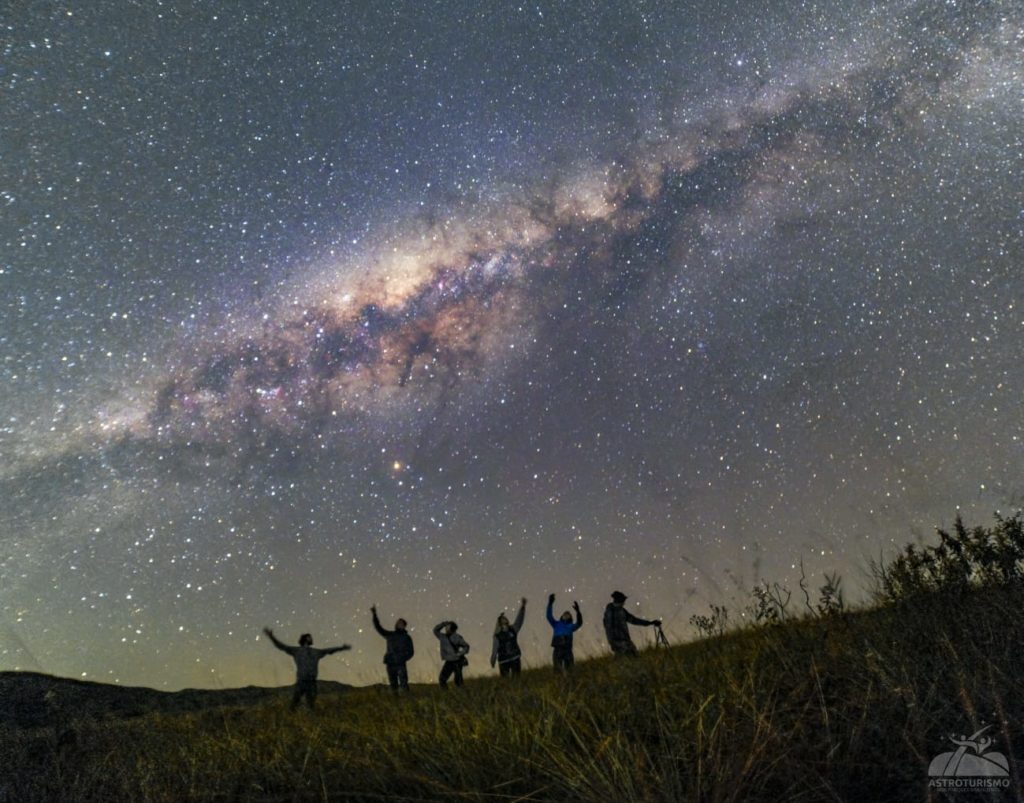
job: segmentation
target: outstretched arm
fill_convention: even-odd
[[[625,610],[625,619],[631,624],[642,626],[649,626],[655,624],[656,620],[647,620],[637,617],[627,610]]]
[[[524,623],[525,615],[526,599],[522,598],[518,612],[512,627],[517,634],[519,633]]]
[[[546,609],[546,619],[553,628],[557,623],[553,615],[553,606],[555,598],[555,594],[551,593],[549,596],[548,603]]]
[[[285,644],[276,638],[273,632],[269,627],[265,627],[263,631],[265,635],[269,638],[275,647],[289,654],[294,654],[295,648]]]
[[[393,631],[390,631],[383,628],[378,617],[376,606],[371,607],[373,625],[378,634],[385,638],[393,634]]]
[[[337,647],[328,648],[321,651],[324,656],[333,654],[339,652],[351,650],[351,645],[347,644],[342,645]]]
[[[582,627],[583,622],[583,618],[581,612],[578,602],[574,601],[573,606],[576,613],[576,621],[574,625],[574,632]]]

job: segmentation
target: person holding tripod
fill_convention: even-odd
[[[638,650],[631,638],[628,625],[647,626],[654,626],[660,629],[661,619],[649,620],[642,619],[629,612],[624,606],[627,596],[620,591],[616,591],[612,593],[612,602],[608,603],[604,612],[603,621],[606,636],[613,653],[617,656],[623,656],[634,657],[638,655]]]

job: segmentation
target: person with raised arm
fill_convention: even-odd
[[[466,655],[470,649],[469,645],[461,635],[456,632],[458,627],[454,621],[444,621],[433,627],[433,633],[440,641],[440,652],[443,663],[439,676],[439,683],[442,689],[447,688],[448,679],[454,675],[455,685],[460,688],[463,684],[463,668],[469,664]]]
[[[518,644],[517,637],[522,628],[525,616],[526,598],[522,598],[514,623],[510,623],[503,611],[498,617],[492,641],[492,651],[490,661],[492,669],[497,663],[501,677],[519,676],[521,670],[521,651]]]
[[[414,647],[412,639],[407,630],[407,621],[403,618],[397,619],[393,631],[383,628],[378,617],[376,605],[371,607],[373,625],[378,634],[386,640],[386,651],[383,661],[386,667],[389,684],[393,692],[397,694],[400,690],[409,691],[408,674],[406,664],[414,656]]]
[[[553,663],[555,667],[564,671],[570,670],[574,665],[573,642],[573,634],[583,625],[583,619],[578,602],[574,601],[572,606],[577,617],[574,623],[572,614],[568,611],[563,612],[557,621],[553,615],[553,607],[555,599],[555,593],[550,593],[546,613],[546,617],[553,630],[551,645],[553,649]]]
[[[298,646],[287,645],[278,640],[270,628],[266,626],[263,631],[275,647],[292,656],[296,666],[296,683],[291,704],[292,709],[296,708],[304,696],[310,709],[314,708],[318,690],[317,683],[319,661],[325,656],[352,649],[350,645],[344,644],[338,647],[323,649],[314,648],[312,634],[306,633],[300,636]]]

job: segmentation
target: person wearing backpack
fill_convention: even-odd
[[[407,668],[405,664],[414,656],[414,647],[412,639],[407,630],[407,621],[403,618],[396,619],[394,631],[383,628],[378,617],[376,606],[372,606],[371,611],[374,628],[386,641],[386,651],[383,661],[386,667],[390,687],[397,694],[400,690],[409,691]]]
[[[439,639],[440,647],[440,653],[443,664],[439,676],[439,683],[442,688],[447,688],[448,679],[454,675],[455,685],[460,688],[463,684],[463,669],[469,664],[466,655],[470,649],[469,645],[461,635],[457,633],[457,624],[452,621],[443,621],[433,628],[434,635]]]
[[[501,677],[518,676],[521,671],[521,651],[518,644],[517,638],[523,624],[525,616],[526,599],[522,598],[514,623],[510,623],[504,612],[499,615],[497,621],[492,643],[492,650],[490,661],[492,669],[497,663]]]
[[[546,617],[553,630],[551,645],[553,649],[553,663],[555,667],[567,671],[574,666],[573,643],[573,635],[584,623],[578,602],[573,601],[573,608],[576,614],[576,622],[569,611],[564,611],[557,621],[553,615],[553,606],[556,594],[552,593],[549,597],[546,612]]]

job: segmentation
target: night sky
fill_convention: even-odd
[[[354,652],[324,660],[320,677],[356,683],[383,681],[383,641],[369,628],[369,605],[410,620],[417,648],[412,680],[430,680],[440,666],[433,624],[452,617],[473,647],[471,669],[484,671],[496,614],[530,598],[522,640],[530,666],[550,661],[544,598],[558,592],[557,614],[578,598],[585,618],[577,655],[602,650],[601,609],[618,588],[639,616],[663,616],[671,640],[693,637],[689,616],[723,600],[735,613],[760,577],[796,587],[801,559],[812,582],[837,569],[850,599],[864,598],[867,562],[952,521],[958,509],[973,524],[1024,506],[1024,11],[1017,2],[474,2],[12,2],[0,14],[0,668],[170,688],[290,683],[294,669],[259,633],[266,624],[289,642],[309,630],[321,647],[349,641]]]

